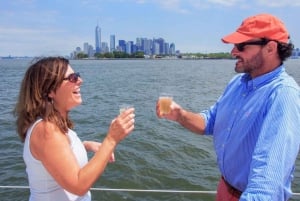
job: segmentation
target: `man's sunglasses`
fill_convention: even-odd
[[[63,78],[63,80],[67,80],[73,83],[76,83],[77,82],[79,77],[80,77],[80,73],[76,72],[78,73],[72,73],[67,76],[69,77]]]
[[[262,40],[258,41],[254,41],[246,42],[235,44],[235,46],[238,50],[239,51],[241,52],[244,51],[244,47],[247,45],[258,45],[263,46],[267,44],[270,40],[263,38]]]

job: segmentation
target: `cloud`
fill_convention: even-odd
[[[200,9],[208,9],[217,6],[235,7],[234,6],[241,8],[250,8],[254,6],[262,6],[271,8],[274,7],[283,7],[300,6],[300,1],[298,0],[275,0],[271,1],[267,0],[255,0],[253,1],[241,0],[190,0],[136,0],[136,3],[142,3],[144,4],[148,3],[152,3],[156,4],[160,7],[167,10],[183,14],[191,13]]]
[[[136,3],[141,4],[147,3],[146,2],[146,0],[136,0]]]
[[[233,6],[238,4],[239,3],[244,2],[240,0],[208,0],[208,3],[210,3],[226,6]]]
[[[217,6],[229,6],[240,5],[245,0],[194,0],[135,0],[135,3],[142,4],[153,4],[165,10],[181,14],[189,14],[195,12],[199,10],[211,8]],[[123,0],[124,3],[127,0]]]
[[[184,14],[189,13],[189,10],[183,7],[183,5],[189,5],[184,2],[185,1],[179,0],[155,0],[154,3],[155,1],[158,5],[164,9]]]
[[[257,0],[257,4],[262,6],[275,7],[285,7],[296,6],[300,6],[300,1],[298,0],[275,0],[271,1],[267,0]]]

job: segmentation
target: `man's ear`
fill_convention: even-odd
[[[267,45],[267,52],[270,53],[276,53],[277,51],[277,44],[278,46],[277,42],[274,41],[270,41]]]

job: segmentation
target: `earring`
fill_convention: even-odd
[[[48,102],[50,102],[53,106],[53,98],[52,98],[48,96],[47,98]]]

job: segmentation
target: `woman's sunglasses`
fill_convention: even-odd
[[[241,52],[244,51],[244,47],[247,45],[258,45],[263,46],[267,44],[270,40],[263,38],[262,40],[258,41],[254,41],[246,42],[235,44],[235,46],[238,50],[239,51]]]
[[[76,72],[78,73],[73,73],[69,74],[66,78],[63,78],[63,80],[67,80],[73,83],[76,83],[77,82],[79,77],[80,77],[80,73]]]

